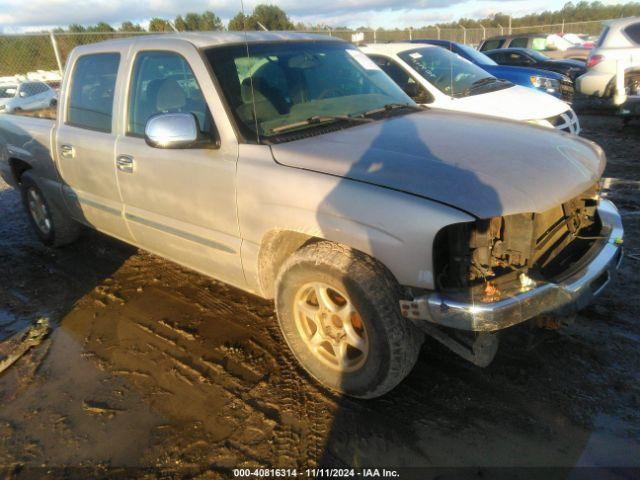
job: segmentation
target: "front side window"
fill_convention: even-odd
[[[115,85],[118,71],[120,55],[116,53],[102,53],[82,56],[76,62],[72,78],[69,102],[67,114],[67,124],[96,131],[111,132]]]
[[[519,37],[521,38],[516,38],[511,41],[509,46],[513,48],[527,48],[528,44],[528,38],[524,37]],[[537,39],[534,39],[534,43],[535,41]]]
[[[345,43],[328,41],[324,42],[289,42],[267,43],[215,47],[206,51],[207,58],[222,89],[229,107],[246,135],[257,135],[264,138],[275,137],[287,127],[316,117],[356,116],[392,104],[405,104],[415,107],[415,103],[373,62],[360,51]]]
[[[447,95],[454,97],[461,97],[498,90],[511,85],[498,80],[484,70],[456,54],[440,48],[427,47],[401,52],[399,57],[430,83]]]
[[[491,39],[493,40],[489,40],[485,41],[481,48],[481,51],[487,51],[497,49],[501,47],[504,43],[504,39]]]
[[[16,96],[17,90],[17,86],[13,85],[3,85],[5,86],[0,86],[0,98],[13,98]]]
[[[388,76],[392,78],[397,85],[401,87],[404,92],[415,101],[418,103],[427,103],[434,100],[428,92],[396,62],[388,58],[381,56],[370,55],[370,57]]]
[[[127,133],[134,136],[144,136],[147,120],[154,115],[165,113],[192,113],[197,119],[201,132],[209,132],[211,127],[211,117],[204,97],[191,68],[186,60],[178,54],[172,52],[156,51],[149,51],[138,54],[134,66],[133,78],[130,90]]]

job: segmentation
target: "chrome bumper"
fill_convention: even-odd
[[[585,256],[582,264],[557,283],[539,283],[525,291],[519,290],[506,294],[506,298],[486,303],[479,302],[475,303],[461,302],[434,292],[415,298],[411,301],[402,300],[400,304],[403,315],[418,325],[424,321],[443,326],[467,331],[488,332],[499,330],[523,322],[540,314],[552,312],[571,313],[582,309],[604,290],[619,266],[622,258],[622,249],[619,242],[623,235],[623,229],[620,215],[612,202],[602,199],[598,211],[603,227],[603,233],[608,238],[597,241]]]

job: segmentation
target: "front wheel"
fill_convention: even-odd
[[[280,327],[289,346],[297,359],[309,374],[329,388],[354,397],[373,398],[390,391],[408,375],[417,360],[424,335],[401,315],[398,304],[399,290],[397,283],[386,269],[366,255],[329,242],[319,242],[302,248],[290,257],[281,268],[276,287],[276,305]]]

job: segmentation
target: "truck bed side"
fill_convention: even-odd
[[[57,204],[62,208],[66,208],[62,193],[62,180],[58,172],[52,153],[55,129],[55,120],[47,118],[38,118],[30,116],[2,114],[0,118],[0,175],[10,185],[18,187],[20,175],[27,171],[31,172],[39,185],[45,192],[49,200]]]

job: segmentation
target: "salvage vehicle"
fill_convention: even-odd
[[[578,75],[579,76],[586,72],[586,65],[585,61],[579,60],[565,60],[553,59],[535,50],[522,48],[506,48],[486,51],[482,52],[501,65],[506,65],[537,68],[556,72],[569,77],[573,82]]]
[[[574,85],[570,78],[558,73],[531,67],[500,65],[483,53],[467,45],[446,40],[432,39],[414,39],[411,43],[431,44],[444,48],[473,63],[497,78],[509,81],[515,84],[549,94],[568,103],[572,103],[574,96]]]
[[[585,95],[615,100],[615,94],[624,94],[624,90],[631,90],[632,96],[640,87],[640,16],[604,22],[604,28],[594,48],[591,52],[587,61],[587,72],[576,79],[576,88]],[[621,87],[616,87],[616,79],[620,76]]]
[[[498,49],[515,48],[522,48],[543,52],[546,56],[557,59],[585,60],[588,56],[590,50],[587,46],[575,45],[559,36],[554,34],[534,33],[520,33],[522,34],[502,35],[495,36],[484,40],[479,45],[478,50],[482,52]]]
[[[31,111],[55,106],[57,101],[57,94],[50,86],[43,82],[39,81],[27,81],[15,84],[0,84],[0,113],[9,113],[23,111]]]
[[[454,53],[436,46],[407,43],[389,43],[365,45],[360,49],[386,73],[417,103],[432,107],[462,112],[482,114],[531,123],[576,134],[580,132],[579,118],[567,103],[541,92],[515,85],[510,82],[498,79],[486,71]]]
[[[413,369],[426,333],[478,365],[487,365],[496,353],[498,331],[548,312],[569,312],[585,306],[607,286],[621,257],[622,226],[615,206],[597,192],[606,157],[598,145],[575,136],[517,122],[419,107],[373,62],[350,43],[319,35],[273,32],[225,32],[133,37],[74,48],[67,61],[56,120],[7,115],[0,117],[0,172],[6,181],[20,189],[28,217],[39,238],[47,245],[60,246],[76,240],[82,224],[274,302],[284,340],[307,373],[330,389],[360,398],[375,398],[394,388]]]

